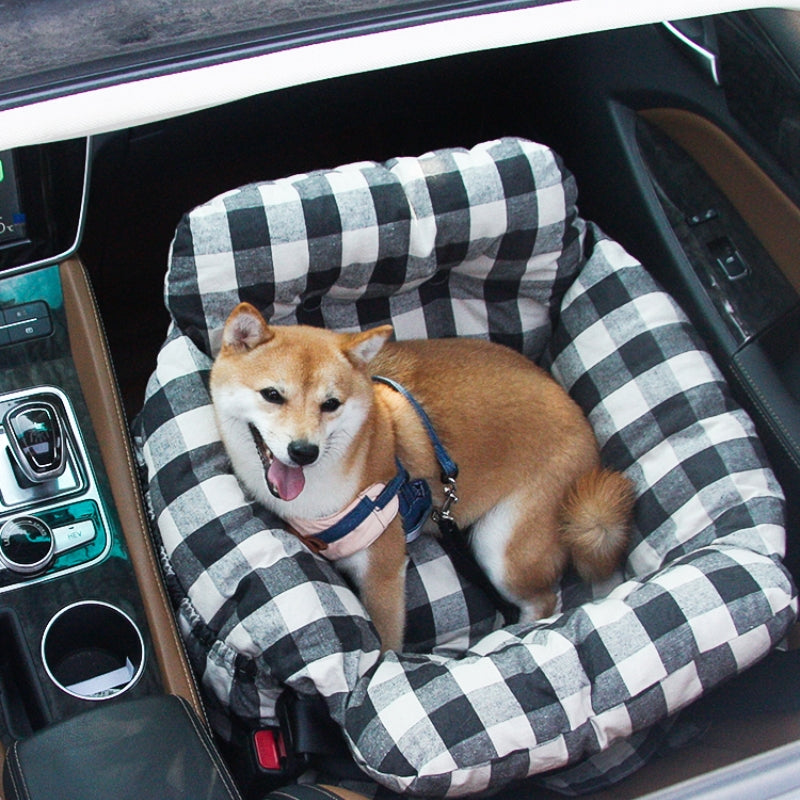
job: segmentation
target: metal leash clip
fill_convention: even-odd
[[[453,524],[455,520],[451,512],[451,507],[459,501],[457,493],[456,479],[449,476],[443,485],[444,501],[440,509],[433,509],[431,513],[431,518],[436,524],[441,526],[444,523]]]

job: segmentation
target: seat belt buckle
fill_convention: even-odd
[[[272,778],[279,777],[285,781],[295,778],[308,768],[316,754],[326,752],[331,723],[321,698],[306,699],[289,690],[280,696],[276,705],[276,723],[250,731],[251,757],[257,772],[263,776]]]
[[[262,797],[279,787],[292,783],[308,768],[310,758],[296,747],[296,738],[291,719],[280,713],[274,723],[253,727],[244,723],[234,726],[230,740],[221,743],[228,764],[244,797]]]

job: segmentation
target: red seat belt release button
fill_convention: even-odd
[[[282,768],[282,760],[286,758],[286,751],[282,736],[278,729],[261,729],[254,733],[254,743],[257,760],[260,767],[265,770],[278,771]]]

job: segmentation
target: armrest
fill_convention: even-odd
[[[159,797],[171,800],[196,800],[199,796],[211,800],[239,800],[239,795],[212,741],[187,702],[178,696],[163,695],[106,704],[43,729],[26,739],[13,743],[7,752],[3,784],[7,800],[104,800],[139,800],[143,797]]]

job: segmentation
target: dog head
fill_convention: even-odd
[[[342,334],[305,326],[269,326],[254,306],[243,302],[235,308],[225,324],[221,349],[211,372],[211,390],[219,428],[237,474],[255,495],[263,500],[265,484],[275,501],[291,502],[303,493],[309,475],[340,467],[367,416],[374,398],[368,365],[392,333],[391,325],[356,334]],[[281,512],[281,502],[270,504]]]

